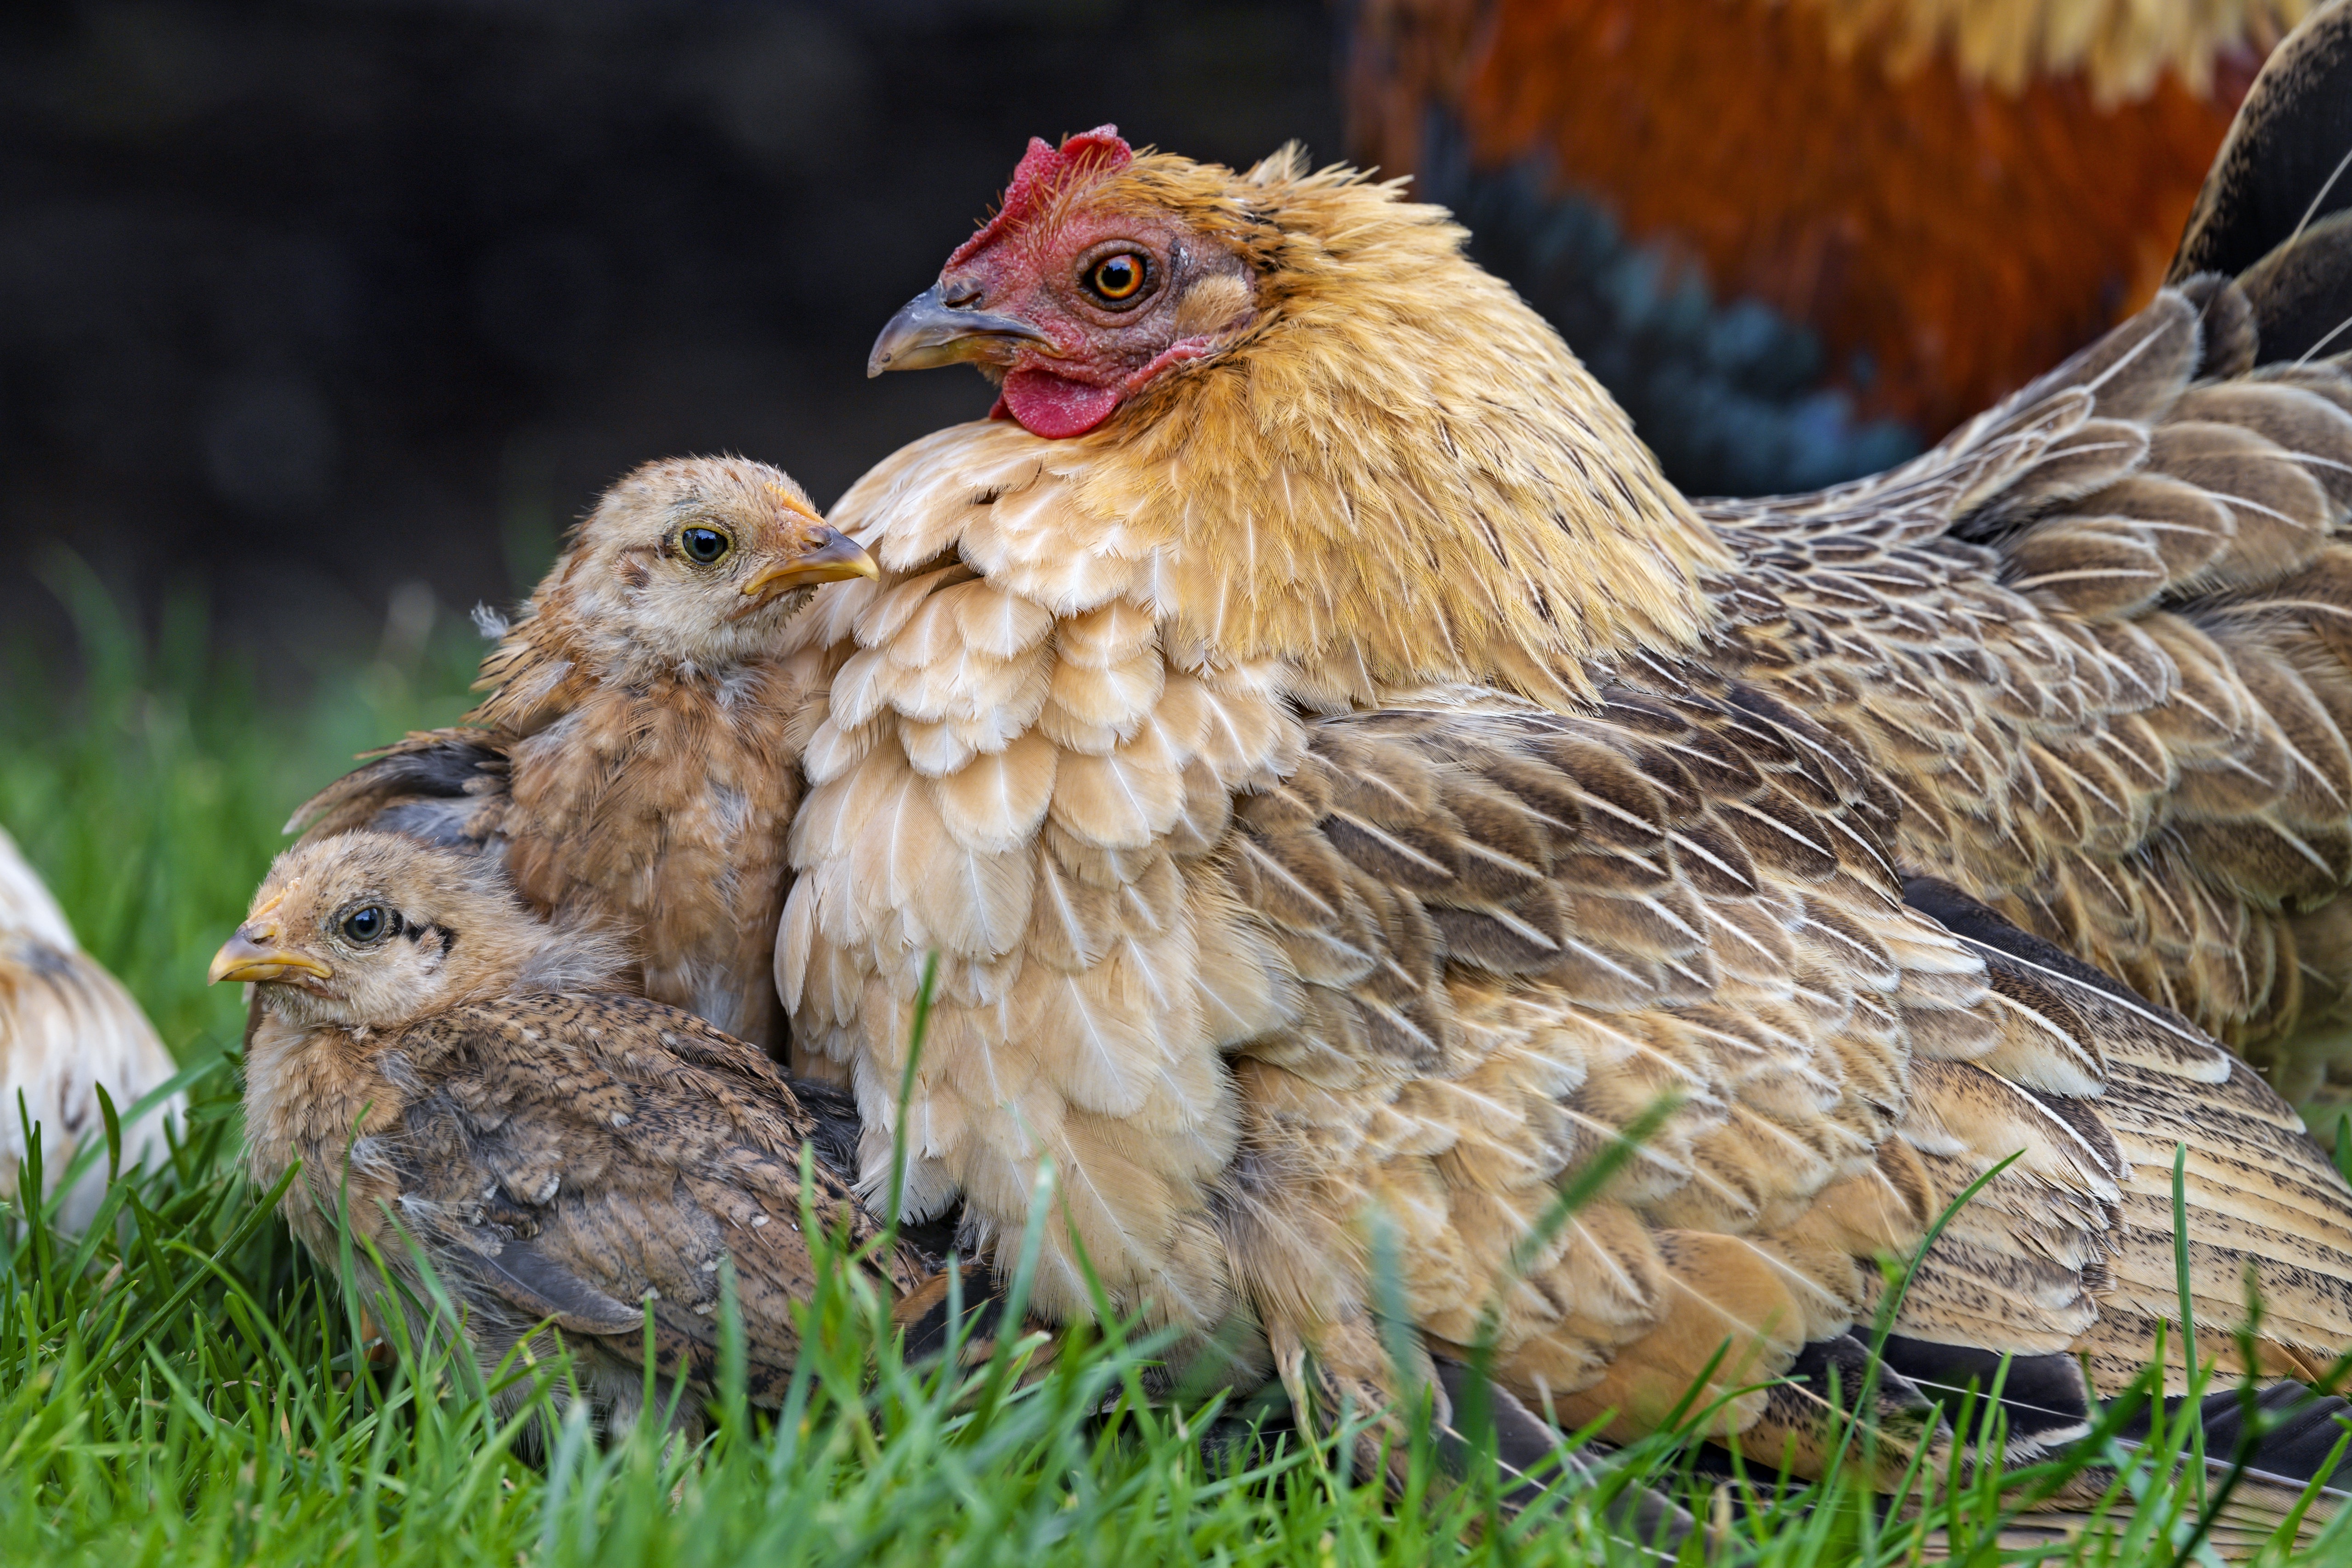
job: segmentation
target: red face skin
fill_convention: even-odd
[[[997,217],[951,257],[939,281],[945,305],[1013,319],[1043,334],[1045,343],[1000,337],[973,346],[971,356],[1003,373],[996,414],[1008,415],[1034,435],[1053,438],[1078,436],[1099,426],[1136,392],[1177,364],[1202,357],[1226,340],[1250,304],[1247,268],[1232,252],[1186,231],[1170,214],[1092,201],[1079,181],[1096,184],[1130,160],[1126,146],[1108,127],[1049,149],[1034,142]],[[1194,296],[1201,285],[1225,279],[1209,294]]]

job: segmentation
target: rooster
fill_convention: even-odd
[[[1914,465],[1862,486],[1768,507],[1701,511],[1667,483],[1618,408],[1538,317],[1461,254],[1461,231],[1393,190],[1282,153],[1244,174],[1129,149],[1108,128],[1029,150],[994,216],[877,342],[874,370],[976,361],[1000,380],[999,417],[919,440],[861,479],[833,516],[881,563],[879,581],[824,590],[799,626],[814,713],[775,966],[803,1070],[849,1081],[861,1104],[866,1190],[898,1190],[891,1129],[905,1126],[909,1211],[962,1204],[968,1240],[1002,1248],[1050,1169],[1067,1230],[1046,1240],[1035,1300],[1051,1315],[1090,1314],[1095,1284],[1248,1377],[1269,1366],[1310,1402],[1444,1389],[1484,1334],[1506,1394],[1627,1435],[1653,1428],[1702,1375],[1724,1438],[1771,1460],[1822,1461],[1827,1389],[1853,1387],[1884,1255],[1919,1246],[1941,1206],[1990,1178],[1930,1251],[1895,1316],[1895,1403],[2019,1354],[2035,1369],[2011,1452],[2058,1443],[2146,1360],[2175,1297],[2170,1152],[2190,1149],[2186,1215],[2200,1315],[2230,1321],[2249,1268],[2265,1293],[2257,1369],[2309,1375],[2352,1341],[2352,1197],[2282,1100],[2207,1037],[2027,929],[2077,867],[2241,920],[2188,936],[2219,945],[2278,927],[2241,872],[2302,862],[2257,853],[2326,795],[2298,768],[2329,690],[2315,573],[2330,562],[2340,366],[2305,363],[2345,231],[2329,206],[2277,251],[2281,135],[2325,119],[2352,66],[2339,10],[2269,68],[2183,257],[2243,271],[2185,279],[2140,317]],[[2113,747],[2111,731],[2168,749],[2110,818],[2056,762]],[[2078,605],[2099,523],[2185,576]],[[2201,630],[2183,595],[2276,593],[2262,637]],[[1561,1227],[1546,1220],[1563,1184],[1640,1127],[1627,1166]],[[2191,966],[2164,998],[2274,1026],[2277,1015]],[[1400,1369],[1372,1311],[1377,1258],[1392,1261],[1412,1348]],[[1885,702],[1957,702],[1971,722],[1889,732]],[[2043,855],[2040,881],[1987,880],[2020,847]],[[2097,957],[2147,969],[2169,927]],[[908,1045],[927,973],[936,973],[920,1058]]]
[[[1370,0],[1351,9],[1345,80],[1354,150],[1468,222],[1474,255],[1516,284],[1578,347],[1681,485],[1739,494],[1812,488],[1897,461],[2147,302],[2232,111],[2265,52],[2306,11],[2306,1],[1996,0],[1966,7],[1895,0]]]

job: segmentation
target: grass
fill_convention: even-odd
[[[459,713],[478,644],[458,627],[276,688],[213,652],[202,615],[179,604],[144,640],[70,560],[50,574],[81,626],[83,679],[58,691],[43,659],[19,649],[0,689],[0,816],[57,892],[90,951],[129,982],[193,1076],[194,1116],[169,1167],[116,1182],[110,1220],[77,1239],[17,1209],[0,1226],[0,1556],[11,1563],[133,1564],[670,1564],[1175,1563],[1356,1564],[1447,1561],[1527,1565],[1637,1560],[1610,1538],[1597,1504],[1619,1483],[1673,1492],[1716,1529],[1716,1560],[1790,1567],[1916,1562],[1928,1546],[1979,1565],[2033,1557],[2000,1536],[2021,1495],[2069,1479],[2079,1460],[2009,1478],[1945,1473],[1941,1496],[1908,1510],[1874,1507],[1858,1477],[1879,1467],[1864,1434],[1818,1486],[1717,1488],[1690,1474],[1688,1447],[1661,1438],[1623,1452],[1603,1488],[1566,1488],[1516,1520],[1498,1512],[1492,1464],[1474,1444],[1465,1474],[1414,1424],[1402,1494],[1357,1484],[1339,1458],[1345,1439],[1312,1440],[1214,1405],[1153,1405],[1139,1380],[1150,1349],[1113,1332],[1064,1348],[1046,1374],[1024,1384],[1013,1375],[1030,1345],[1008,1339],[986,1363],[953,1373],[903,1363],[877,1304],[833,1273],[808,1309],[809,1351],[785,1408],[767,1415],[722,1393],[706,1442],[690,1453],[642,1436],[609,1442],[549,1414],[563,1364],[502,1369],[526,1404],[501,1421],[470,1364],[441,1346],[401,1343],[389,1365],[354,1356],[354,1323],[331,1277],[296,1247],[236,1163],[236,996],[203,987],[205,961],[242,912],[290,808],[362,748]],[[2121,1465],[2103,1503],[2115,1532],[2046,1551],[2051,1562],[2163,1563],[2179,1557],[2229,1485],[2174,1487],[2164,1480],[2189,1434],[2176,1422]],[[2344,1561],[2350,1527],[2331,1530],[2296,1561]],[[1915,1503],[1932,1478],[1914,1468],[1904,1481]]]

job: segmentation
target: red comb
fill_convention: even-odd
[[[1062,184],[1075,175],[1116,170],[1133,161],[1132,148],[1118,135],[1115,125],[1108,124],[1066,137],[1058,149],[1034,137],[1014,172],[998,211],[975,235],[950,256],[946,266],[950,268],[1001,235],[1007,227],[1032,218]]]

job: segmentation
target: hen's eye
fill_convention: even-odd
[[[341,928],[344,936],[355,944],[364,945],[374,942],[397,927],[398,918],[381,906],[368,905],[352,911],[343,919]]]
[[[1087,276],[1088,287],[1102,300],[1114,303],[1129,300],[1139,293],[1146,278],[1146,265],[1142,256],[1123,252],[1106,257],[1096,264]]]
[[[732,542],[721,531],[705,527],[690,527],[682,531],[678,537],[679,547],[689,559],[698,563],[707,565],[716,563],[727,553]]]

